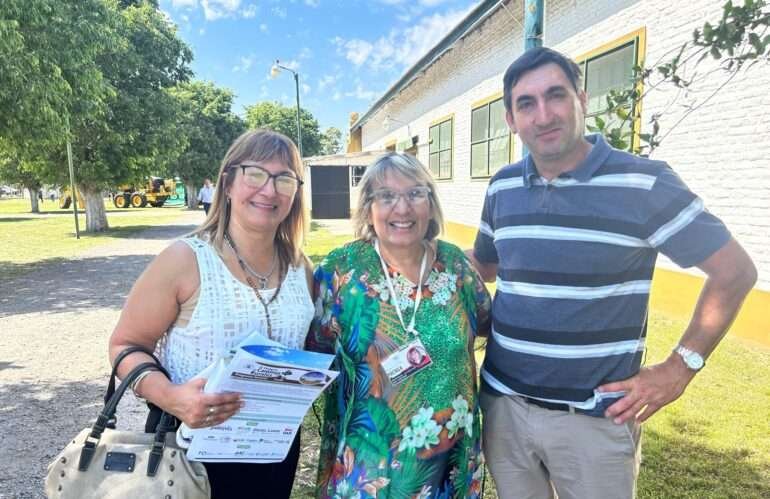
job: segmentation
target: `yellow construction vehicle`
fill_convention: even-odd
[[[137,208],[144,207],[149,204],[154,207],[162,207],[166,200],[170,197],[176,194],[176,182],[172,179],[166,179],[158,177],[150,177],[145,186],[139,188],[133,185],[123,185],[118,187],[118,191],[114,193],[112,197],[113,203],[116,208],[124,208],[133,207]]]

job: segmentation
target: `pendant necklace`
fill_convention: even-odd
[[[238,252],[228,233],[225,233],[225,239],[235,255],[241,268],[245,275],[247,283],[251,287],[260,303],[263,307],[265,315],[267,328],[267,337],[273,341],[272,324],[268,306],[275,301],[281,289],[282,279],[279,278],[278,286],[270,299],[265,301],[260,291],[266,289],[267,281],[273,273],[276,267],[277,257],[277,252],[274,254],[273,265],[270,271],[266,276],[256,273],[246,263]],[[252,276],[257,278],[260,282],[259,288],[252,278]]]
[[[259,283],[259,289],[263,290],[267,289],[267,283],[274,272],[276,268],[278,259],[276,250],[274,253],[271,267],[268,273],[264,275],[257,272],[243,259],[237,250],[233,241],[228,233],[225,233],[225,239],[231,249],[235,255],[241,268],[243,269],[245,274],[250,275],[256,279]]]

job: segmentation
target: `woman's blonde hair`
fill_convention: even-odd
[[[430,219],[425,239],[431,241],[444,231],[444,221],[443,214],[436,191],[436,185],[431,174],[425,166],[411,154],[391,152],[381,156],[368,166],[360,182],[360,188],[356,212],[353,217],[353,226],[356,237],[366,240],[370,240],[376,237],[371,220],[371,210],[374,191],[384,184],[387,173],[398,174],[430,189],[429,199],[430,203]]]
[[[232,167],[248,160],[257,162],[276,161],[286,165],[299,180],[304,181],[304,168],[297,148],[291,139],[280,133],[264,129],[258,129],[245,132],[235,140],[226,153],[219,169],[214,197],[207,217],[203,224],[191,233],[210,242],[221,253],[224,240],[224,235],[229,225],[231,205],[227,194],[236,176]],[[299,265],[303,258],[301,250],[308,223],[304,189],[300,186],[295,196],[288,215],[279,225],[275,238],[281,269],[285,270],[290,265]]]

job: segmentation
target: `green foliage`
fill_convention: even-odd
[[[746,0],[743,6],[736,6],[729,0],[723,7],[722,17],[717,23],[706,22],[702,28],[694,30],[692,39],[680,46],[673,57],[650,68],[635,67],[628,89],[610,91],[606,98],[607,104],[600,116],[595,116],[593,122],[586,125],[589,131],[603,134],[611,145],[617,148],[627,150],[634,148],[634,152],[649,155],[675,127],[694,111],[707,102],[741,71],[760,61],[768,62],[770,55],[770,34],[765,34],[770,26],[770,13],[766,0]],[[660,130],[661,113],[653,114],[649,120],[651,130],[647,133],[638,133],[632,125],[642,117],[639,104],[646,94],[665,85],[671,85],[679,89],[687,89],[699,82],[696,78],[705,78],[697,70],[699,64],[710,56],[719,62],[718,71],[725,72],[728,76],[717,89],[695,105],[689,105],[683,115],[661,137]]]
[[[17,155],[38,154],[45,148],[62,146],[66,133],[66,118],[71,115],[73,121],[84,122],[100,118],[106,112],[105,100],[113,91],[103,77],[97,62],[97,56],[114,46],[117,12],[101,0],[3,0],[0,4],[0,109],[0,140],[6,150],[14,150]]]
[[[297,143],[297,123],[296,106],[288,107],[276,102],[262,102],[246,107],[246,123],[249,129],[260,128],[267,128],[282,133]],[[308,110],[300,109],[303,153],[305,157],[317,155],[321,150],[321,137],[318,122]]]
[[[185,146],[181,154],[169,164],[168,170],[171,175],[178,176],[187,184],[199,185],[206,178],[215,178],[219,164],[229,146],[244,130],[244,122],[232,112],[233,93],[229,90],[215,87],[212,83],[195,81],[178,85],[170,90],[171,95],[175,98],[181,110],[181,118],[177,124],[177,131],[184,138]]]
[[[324,155],[330,155],[339,153],[342,149],[342,133],[337,127],[330,127],[325,130],[321,136],[321,145],[319,154]]]
[[[149,4],[144,3],[138,6],[131,6],[119,11],[120,22],[116,31],[116,40],[112,49],[98,58],[99,67],[104,77],[115,91],[107,103],[109,112],[103,120],[81,123],[73,127],[73,148],[77,159],[78,181],[83,184],[106,188],[121,183],[140,180],[159,170],[172,158],[177,156],[184,144],[176,128],[181,111],[177,101],[167,90],[190,76],[191,72],[187,65],[191,58],[191,51],[176,35],[174,28],[162,14]]]

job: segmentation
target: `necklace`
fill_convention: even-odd
[[[244,273],[248,284],[254,292],[258,300],[263,307],[265,315],[267,328],[267,337],[273,341],[272,323],[268,306],[275,301],[281,289],[282,281],[279,277],[278,286],[270,299],[266,301],[260,291],[266,289],[267,280],[272,274],[276,267],[275,263],[277,259],[275,255],[273,267],[267,276],[262,276],[258,274],[255,277],[260,280],[260,286],[258,287],[252,278],[251,273],[247,264],[241,257],[236,248],[229,235],[225,232],[225,238],[231,248],[236,256],[240,266]]]
[[[241,268],[247,276],[250,275],[256,279],[259,283],[259,289],[263,290],[267,289],[267,283],[274,272],[276,268],[278,259],[277,256],[277,251],[274,252],[271,268],[267,274],[263,275],[254,270],[241,256],[237,250],[235,245],[230,236],[229,233],[225,233],[225,239],[231,249],[235,255]]]

